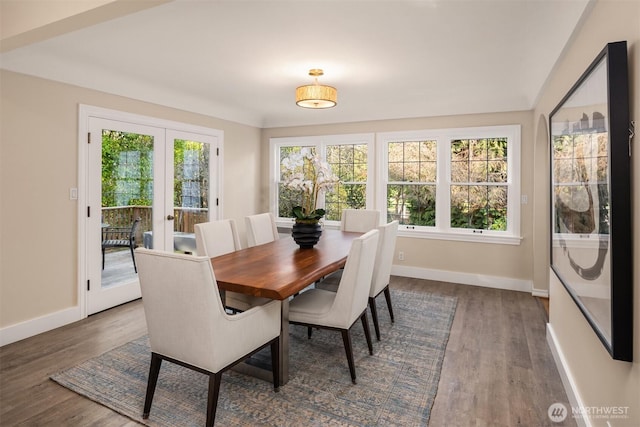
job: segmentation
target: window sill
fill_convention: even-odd
[[[398,230],[398,237],[403,237],[424,239],[428,239],[480,243],[500,244],[509,245],[520,245],[522,238],[521,236],[501,236],[493,234],[483,234],[461,233],[414,230],[401,229]]]
[[[501,236],[493,234],[472,234],[472,232],[453,233],[419,230],[409,230],[401,226],[398,230],[398,237],[404,237],[422,239],[427,239],[456,241],[478,243],[501,244],[508,245],[520,245],[522,240],[521,236]],[[287,220],[280,219],[276,221],[278,229],[282,233],[288,233],[293,224],[293,219]],[[323,223],[323,228],[330,229],[340,229],[340,223],[337,221],[327,221]]]

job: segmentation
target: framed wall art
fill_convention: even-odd
[[[550,114],[551,196],[551,267],[613,358],[618,360],[631,361],[633,344],[633,306],[630,169],[630,139],[629,92],[626,42],[608,43],[575,84]]]

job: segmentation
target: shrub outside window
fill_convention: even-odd
[[[450,224],[451,228],[466,228],[480,230],[489,230],[506,231],[508,206],[507,155],[508,143],[507,138],[483,138],[451,140],[451,170],[450,203],[451,217]]]
[[[325,199],[326,219],[331,220],[340,221],[341,217],[341,213],[343,209],[365,209],[367,206],[367,200],[366,193],[368,170],[368,155],[367,144],[342,144],[340,145],[329,145],[326,147],[327,153],[326,159],[330,166],[334,174],[338,176],[340,181],[334,192],[327,194]]]
[[[389,221],[398,220],[400,224],[435,226],[436,214],[437,158],[437,140],[425,140],[423,141],[406,141],[388,142],[387,147],[388,158],[387,207],[387,216]]]

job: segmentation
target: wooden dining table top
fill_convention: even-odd
[[[211,261],[217,282],[220,289],[273,299],[284,300],[325,276],[344,267],[353,240],[363,234],[338,230],[324,229],[317,245],[310,249],[300,249],[291,236],[284,237],[269,243],[239,250],[212,258]]]

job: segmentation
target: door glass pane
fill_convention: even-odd
[[[138,246],[152,247],[152,236],[151,232],[152,220],[153,185],[153,160],[154,140],[153,136],[104,129],[102,133],[102,189],[101,212],[102,234],[102,288],[128,283],[136,279],[136,269],[133,250]]]
[[[174,215],[174,251],[184,253],[196,253],[194,228],[195,224],[207,222],[209,218],[209,172],[210,144],[190,140],[174,139],[174,192],[173,197]]]

